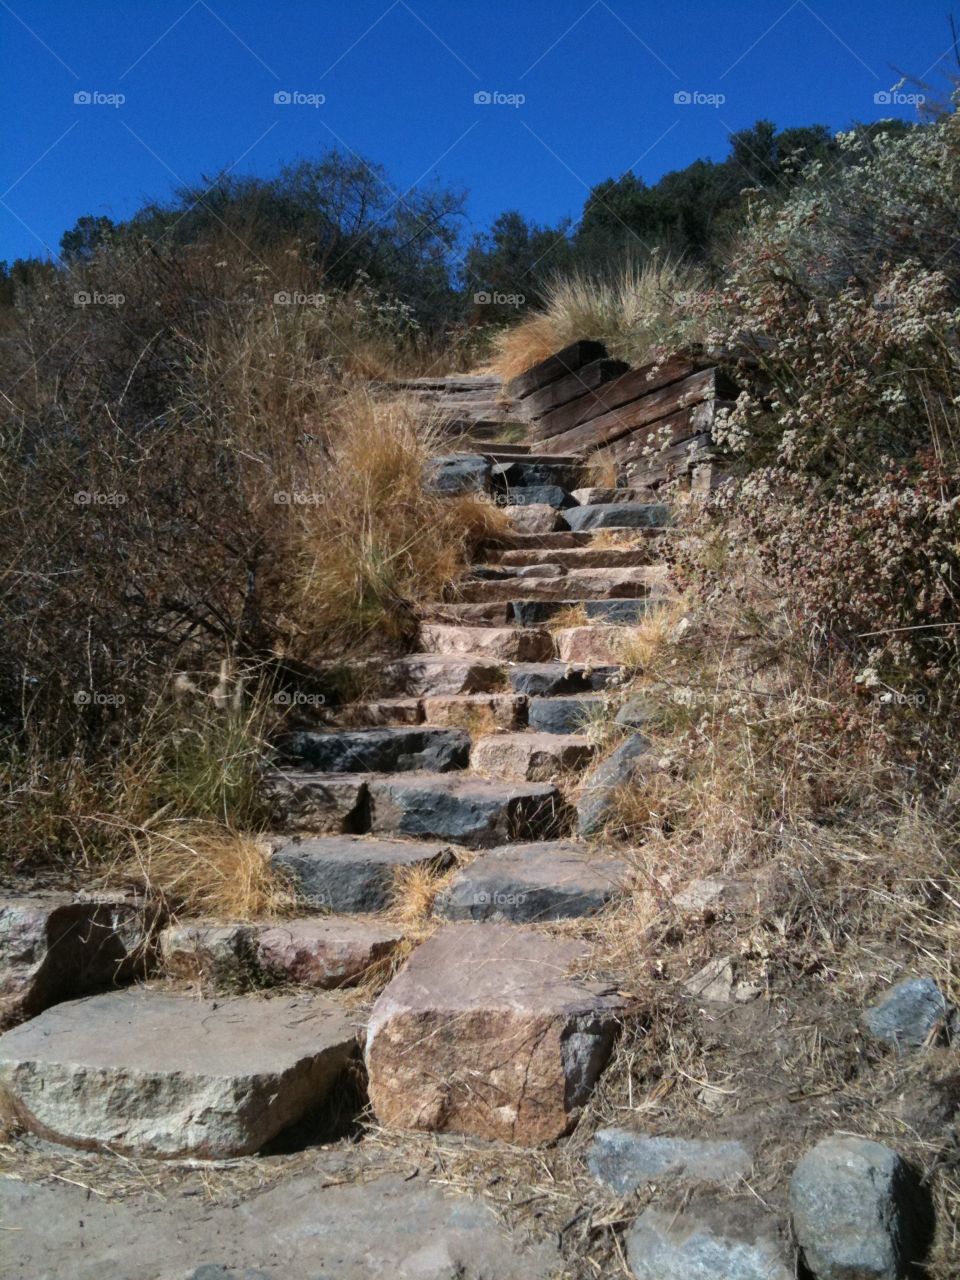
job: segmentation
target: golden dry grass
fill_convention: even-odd
[[[232,920],[269,919],[289,914],[295,903],[288,883],[270,866],[270,844],[261,836],[211,823],[172,823],[135,839],[133,853],[122,872],[183,915]]]
[[[705,284],[697,269],[676,261],[651,258],[643,267],[626,267],[617,278],[602,280],[580,273],[555,280],[548,288],[543,309],[527,316],[501,336],[493,367],[508,382],[551,354],[579,339],[603,340],[610,354],[638,366],[654,358],[658,349],[664,345],[679,346],[704,340],[708,325]]]
[[[366,639],[380,644],[399,643],[414,633],[418,606],[427,601],[440,599],[445,589],[458,578],[475,544],[506,531],[506,517],[494,504],[466,495],[452,499],[432,494],[424,486],[424,469],[431,454],[443,446],[419,421],[415,405],[399,400],[384,402],[358,392],[340,406],[337,437],[330,443],[326,472],[317,478],[316,501],[305,508],[295,533],[298,574],[291,588],[295,612],[303,619],[305,649],[335,645],[356,651]]]

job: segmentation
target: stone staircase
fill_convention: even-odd
[[[536,455],[526,443],[477,443],[433,462],[433,483],[446,493],[482,490],[516,516],[517,531],[485,549],[450,599],[423,603],[419,650],[384,665],[382,694],[342,708],[338,721],[288,733],[276,743],[276,759],[263,773],[263,790],[277,817],[270,857],[295,893],[301,915],[278,923],[176,922],[152,939],[161,973],[217,990],[296,985],[293,1001],[248,995],[223,1004],[164,989],[117,992],[50,1007],[0,1040],[0,1077],[25,1122],[70,1144],[106,1143],[119,1151],[228,1157],[256,1149],[338,1088],[359,1034],[364,1044],[371,1102],[380,1124],[471,1134],[528,1145],[558,1138],[570,1129],[613,1048],[625,1002],[599,983],[574,976],[585,948],[537,927],[601,912],[631,887],[630,863],[614,851],[588,843],[578,829],[577,797],[598,753],[588,726],[620,672],[618,648],[665,585],[657,550],[668,521],[668,509],[628,490],[590,488],[580,456]],[[413,877],[433,900],[433,929],[375,1001],[364,1029],[327,992],[364,981],[412,942],[391,911],[399,887]],[[151,1077],[155,1092],[119,1088],[132,1071]],[[317,1034],[290,1033],[291,1011]]]

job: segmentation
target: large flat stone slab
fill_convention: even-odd
[[[550,633],[544,629],[507,626],[462,626],[439,624],[428,624],[421,627],[420,644],[424,651],[452,655],[481,654],[505,661],[539,661],[553,656],[553,642]]]
[[[59,894],[0,899],[0,1030],[10,1027],[58,1002],[130,981],[146,972],[154,956],[161,919],[160,908],[140,899],[107,893]]]
[[[256,940],[255,955],[261,973],[269,980],[326,989],[355,985],[374,966],[387,959],[403,941],[403,930],[380,921],[333,915],[312,919],[302,919],[286,921],[261,930]]]
[[[473,744],[470,761],[472,768],[479,773],[497,778],[547,782],[557,780],[564,774],[583,767],[593,758],[596,748],[587,737],[579,735],[557,735],[539,732],[518,732],[514,733],[496,733],[478,737]]]
[[[686,1211],[653,1207],[645,1208],[625,1235],[630,1270],[637,1280],[748,1280],[794,1280],[795,1272],[787,1241],[783,1239],[775,1220],[760,1209],[756,1201],[750,1203],[728,1199],[719,1203],[702,1205]]]
[[[506,677],[502,662],[485,656],[456,656],[433,654],[414,654],[388,665],[385,671],[386,677],[398,693],[418,696],[453,695],[496,691],[505,687]]]
[[[628,567],[650,564],[655,557],[655,553],[649,544],[644,543],[637,547],[594,547],[543,549],[512,549],[504,551],[497,557],[497,563],[506,567],[551,564],[569,569]]]
[[[370,785],[371,831],[377,834],[445,840],[471,848],[495,846],[512,839],[534,839],[553,835],[562,814],[561,794],[552,785],[539,783],[512,783],[480,778],[472,775],[410,774],[380,777]]]
[[[343,1012],[325,996],[267,999],[251,997],[218,1002],[140,989],[91,997],[59,1005],[0,1037],[0,1087],[7,1093],[20,1120],[34,1132],[77,1147],[107,1147],[123,1153],[219,1158],[251,1153],[326,1099],[356,1050],[355,1030]]]
[[[573,602],[598,599],[647,597],[653,588],[659,587],[664,575],[662,566],[615,568],[572,569],[559,576],[524,576],[521,580],[514,575],[498,579],[464,582],[460,589],[462,599],[468,602],[487,602],[510,601],[518,597],[546,600],[564,599]]]
[[[461,1194],[448,1196],[422,1178],[360,1176],[334,1152],[322,1153],[317,1170],[288,1177],[257,1193],[222,1203],[200,1196],[102,1198],[60,1181],[39,1185],[11,1178],[0,1179],[0,1218],[7,1229],[3,1233],[4,1273],[8,1280],[300,1280],[512,1280],[554,1280],[561,1261],[552,1243],[526,1244],[508,1233],[481,1200]]]
[[[455,855],[446,844],[343,836],[298,839],[282,846],[273,855],[273,864],[287,876],[301,901],[316,910],[344,913],[368,913],[386,909],[392,903],[397,873],[403,869],[420,868],[439,874],[455,865]]]
[[[531,534],[546,534],[556,529],[560,520],[560,511],[546,502],[526,505],[511,505],[509,511],[512,527],[519,532]]]
[[[554,637],[557,657],[562,661],[589,664],[616,664],[622,662],[636,633],[633,627],[602,624],[576,626],[555,630]]]
[[[280,745],[284,754],[299,765],[327,773],[348,773],[426,770],[439,772],[466,767],[470,746],[469,735],[454,729],[404,726],[362,729],[349,731],[335,730],[322,732],[306,731],[286,735]]]
[[[376,1002],[369,1023],[366,1053],[371,1101],[378,1121],[388,1127],[462,1133],[532,1146],[561,1136],[572,1128],[612,1050],[624,1004],[601,987],[569,976],[571,968],[584,957],[583,945],[510,925],[466,924],[447,926],[421,945]]]
[[[664,527],[670,522],[670,509],[665,504],[653,503],[603,503],[572,507],[564,512],[565,521],[572,530],[579,531],[612,527]]]
[[[534,923],[596,914],[627,889],[632,879],[631,867],[624,861],[591,851],[586,845],[570,841],[548,841],[512,844],[487,851],[457,873],[438,899],[434,911],[448,920],[503,921]]]
[[[544,484],[513,488],[505,491],[499,498],[508,506],[519,506],[534,505],[539,507],[546,506],[559,510],[576,505],[566,488],[553,484]]]
[[[492,468],[490,462],[484,458],[473,454],[453,454],[430,459],[424,470],[424,483],[432,491],[451,496],[466,493],[476,493],[484,491],[488,487]]]

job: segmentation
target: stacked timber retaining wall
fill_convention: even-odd
[[[717,411],[731,406],[737,390],[728,368],[732,361],[728,353],[695,350],[681,352],[635,369],[609,356],[602,343],[586,340],[573,343],[512,381],[506,389],[530,425],[529,438],[542,454],[588,453],[596,462],[616,465],[621,479],[631,486],[655,488],[674,478],[686,476],[708,484],[718,461],[712,433]]]

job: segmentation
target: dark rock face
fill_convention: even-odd
[[[147,901],[118,894],[55,894],[0,900],[0,1030],[34,1016],[54,1004],[127,982],[146,973],[155,958],[158,935],[163,923],[161,909]]]
[[[666,504],[650,503],[617,503],[582,506],[578,506],[566,512],[564,518],[571,529],[576,531],[614,527],[664,527],[669,523],[670,511]]]
[[[532,697],[528,704],[528,724],[532,730],[553,734],[578,734],[583,732],[591,708],[596,707],[600,701],[598,697],[590,695],[579,697]]]
[[[547,506],[556,510],[563,510],[576,505],[569,492],[558,485],[546,484],[510,489],[502,496],[506,506],[524,506],[528,505]]]
[[[379,728],[346,732],[299,732],[286,736],[281,745],[284,755],[299,764],[326,773],[349,773],[425,770],[439,772],[467,767],[471,737],[460,729],[413,727]]]
[[[370,774],[321,774],[311,770],[270,768],[263,771],[261,782],[262,795],[272,810],[275,827],[281,831],[341,832],[359,832],[367,829],[367,782]]]
[[[685,1179],[698,1182],[731,1183],[749,1174],[752,1166],[752,1155],[740,1141],[716,1141],[658,1136],[612,1128],[598,1131],[588,1152],[588,1165],[594,1177],[620,1195],[629,1194],[645,1184],[670,1179]]]
[[[453,852],[443,844],[333,836],[324,838],[294,840],[273,854],[273,863],[289,877],[299,897],[313,909],[349,913],[365,913],[383,910],[391,903],[396,872],[401,868],[422,867],[438,874],[456,864]]]
[[[395,778],[381,777],[370,784],[371,830],[379,834],[445,840],[472,848],[496,846],[512,839],[533,839],[549,837],[556,827],[562,807],[560,793],[550,784],[500,782],[477,778],[421,774]]]
[[[641,761],[648,755],[649,743],[641,734],[634,734],[623,742],[614,752],[594,768],[585,776],[577,808],[579,835],[588,836],[599,834],[611,814],[611,808],[617,789],[631,781],[635,776]]]
[[[604,688],[619,672],[619,667],[610,665],[581,668],[558,662],[535,664],[519,664],[509,669],[508,675],[513,692],[533,697],[572,694],[594,691]]]
[[[425,484],[435,492],[450,495],[483,491],[488,487],[491,473],[491,464],[483,457],[471,454],[462,454],[432,458],[427,465],[425,473]]]
[[[508,488],[554,486],[567,490],[575,488],[579,480],[580,468],[568,463],[527,462],[519,460],[515,462],[505,463],[494,467],[493,474],[495,486]]]
[[[933,1215],[929,1194],[912,1168],[893,1149],[869,1140],[835,1135],[818,1143],[799,1161],[791,1182],[790,1201],[794,1230],[806,1264],[817,1280],[898,1280],[921,1273],[916,1269],[928,1252],[933,1230]]]
[[[921,1047],[932,1036],[943,1040],[949,1034],[952,1010],[936,983],[929,977],[917,977],[904,980],[894,986],[876,1003],[864,1012],[863,1020],[869,1032],[874,1036],[898,1047]]]
[[[587,847],[571,841],[519,843],[490,850],[458,873],[437,902],[436,912],[446,919],[532,923],[593,915],[625,890],[631,878],[629,865],[620,859],[591,855]]]

